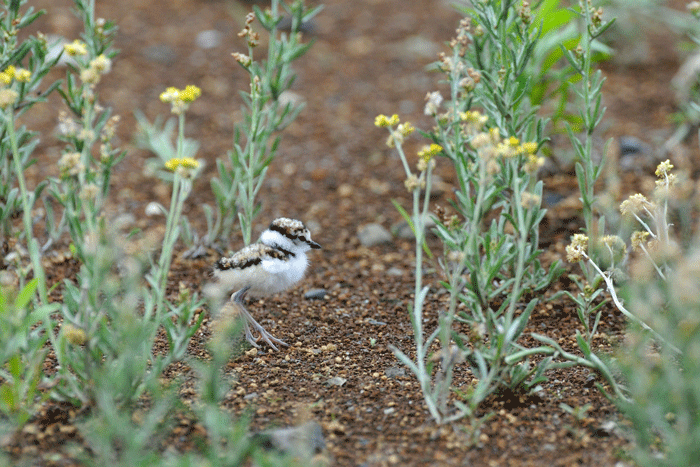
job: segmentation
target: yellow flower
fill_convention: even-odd
[[[400,124],[398,125],[397,130],[401,135],[405,137],[409,135],[415,131],[415,127],[409,122],[405,122],[407,123]]]
[[[443,147],[438,144],[433,143],[429,146],[425,146],[417,153],[418,157],[419,157],[427,162],[431,160],[434,156],[443,151]]]
[[[484,125],[488,120],[488,116],[484,115],[477,111],[468,111],[460,113],[460,120],[467,124],[467,131],[470,133],[475,133],[481,131]]]
[[[31,76],[31,72],[28,70],[20,68],[17,68],[15,74],[15,80],[19,82],[27,82],[30,80]]]
[[[380,127],[386,127],[393,126],[398,124],[400,120],[397,114],[392,115],[390,118],[385,115],[381,114],[375,118],[375,126]]]
[[[194,169],[199,168],[200,164],[196,159],[190,157],[186,157],[179,160],[179,165],[185,168],[187,168]]]
[[[190,103],[197,99],[201,94],[201,89],[194,85],[188,85],[184,90],[180,90],[174,87],[168,87],[160,96],[160,100],[165,103],[171,103],[171,112],[177,115],[181,114],[188,108]]]
[[[375,126],[376,126],[380,128],[391,126],[389,124],[389,120],[387,116],[383,114],[379,114],[375,119]]]
[[[179,97],[182,101],[186,103],[190,103],[197,99],[201,94],[201,89],[194,85],[187,85],[186,88],[179,93]]]
[[[520,142],[519,139],[513,136],[512,136],[507,140],[507,144],[512,147],[516,147],[519,146]]]
[[[12,76],[9,74],[5,72],[1,72],[0,75],[0,83],[4,84],[5,85],[9,85],[12,81]]]
[[[660,163],[657,168],[655,172],[656,176],[659,177],[668,176],[670,170],[675,167],[671,164],[669,158],[665,161]]]
[[[4,84],[10,84],[10,83],[15,77],[16,72],[16,68],[14,66],[10,65],[3,72],[3,76],[4,74],[3,80]]]
[[[170,103],[178,99],[179,97],[179,91],[177,88],[173,87],[169,87],[162,93],[161,93],[159,97],[162,102],[166,103]]]
[[[85,55],[88,53],[87,48],[85,43],[77,39],[72,42],[72,43],[64,45],[64,49],[67,54],[71,56]]]
[[[535,142],[526,142],[522,144],[523,150],[528,154],[534,155],[536,152],[538,148],[538,144]]]
[[[167,169],[174,172],[180,165],[181,163],[181,159],[177,158],[173,158],[169,160],[165,163],[166,170]]]

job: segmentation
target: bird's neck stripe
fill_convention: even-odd
[[[271,225],[268,230],[274,231],[279,233],[285,237],[291,240],[294,240],[299,238],[298,236],[294,235],[288,230],[283,228],[283,227],[276,225]]]

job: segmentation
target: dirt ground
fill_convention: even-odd
[[[368,0],[361,2],[326,0],[323,12],[313,21],[312,34],[318,42],[294,67],[299,76],[292,91],[308,105],[287,131],[260,195],[264,207],[257,219],[256,236],[273,217],[301,218],[324,249],[312,252],[309,275],[297,289],[253,304],[249,309],[272,334],[292,344],[291,348],[240,355],[227,366],[236,380],[223,405],[235,415],[252,408],[252,429],[295,425],[311,419],[320,423],[333,466],[426,465],[521,466],[534,465],[629,466],[629,442],[622,434],[623,420],[615,408],[595,387],[596,375],[580,368],[551,372],[541,392],[526,399],[504,396],[483,405],[483,413],[494,412],[474,446],[460,422],[442,428],[431,423],[415,377],[391,354],[389,344],[410,352],[414,341],[405,305],[411,300],[413,241],[400,238],[369,248],[360,245],[357,233],[367,223],[378,223],[389,229],[401,221],[391,199],[407,204],[402,169],[395,154],[383,145],[386,134],[372,125],[376,115],[397,113],[424,129],[430,124],[422,114],[424,94],[439,87],[439,76],[424,70],[451,37],[460,17],[447,0]],[[240,118],[238,90],[248,88],[247,79],[230,55],[245,48],[236,34],[251,3],[228,0],[174,0],[167,2],[118,1],[97,3],[98,16],[113,20],[121,27],[115,45],[121,52],[99,90],[103,102],[122,116],[120,139],[129,154],[114,172],[109,214],[143,230],[158,229],[163,219],[147,217],[143,211],[151,200],[168,204],[169,187],[143,173],[146,153],[133,147],[134,110],[141,110],[151,119],[170,110],[157,99],[166,86],[199,85],[203,94],[187,114],[187,135],[202,142],[198,156],[208,163],[186,206],[186,214],[201,234],[205,231],[200,204],[213,202],[208,180],[215,172],[215,162],[231,145],[233,124]],[[670,81],[682,61],[676,38],[649,24],[633,40],[649,47],[639,55],[604,63],[606,117],[600,129],[602,138],[634,137],[641,150],[634,170],[620,171],[622,196],[645,185],[652,175],[659,148],[675,129],[669,118],[675,110]],[[36,465],[72,465],[68,443],[83,442],[72,426],[74,410],[49,403],[7,449],[16,458],[36,459]],[[580,227],[575,180],[563,154],[564,147],[554,142],[554,158],[545,171],[545,188],[554,201],[541,229],[546,259],[561,258],[568,237]],[[575,329],[582,329],[572,303],[560,298],[536,309],[526,332],[540,332],[558,340],[568,350],[575,351]],[[58,120],[55,105],[42,105],[35,111],[31,125],[45,135],[39,164],[29,173],[32,180],[58,172],[56,165],[61,145],[51,136]],[[49,12],[38,22],[40,31],[76,39],[80,26],[66,0],[43,0],[37,3]],[[175,259],[170,284],[174,292],[180,283],[199,291],[217,255],[213,251],[206,259]],[[609,351],[623,334],[624,320],[612,307],[605,310],[596,343],[599,351]],[[697,169],[697,141],[693,138],[667,155],[685,169]],[[445,164],[437,170],[444,184],[434,203],[446,205],[455,178]],[[221,42],[208,49],[199,48],[194,38],[207,29],[218,31]],[[208,318],[191,344],[192,355],[200,354],[210,335]],[[432,327],[444,297],[435,292],[426,311]],[[76,273],[75,264],[56,262],[53,280]],[[559,408],[562,403],[573,407],[592,406],[580,421]],[[544,296],[573,286],[564,275]],[[324,299],[304,299],[305,292],[322,287],[327,293]],[[174,449],[190,449],[191,439],[186,436],[173,440]],[[410,153],[425,142],[414,137],[407,148]],[[457,374],[456,386],[468,385],[468,377]],[[237,249],[243,242],[233,237],[228,248]],[[328,384],[333,377],[344,378],[344,385]],[[171,373],[184,375],[189,369],[177,366]],[[436,284],[440,277],[432,273],[426,279]]]

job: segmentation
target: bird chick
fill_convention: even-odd
[[[218,260],[213,271],[214,281],[205,288],[205,292],[212,298],[220,300],[227,292],[234,291],[229,300],[224,306],[218,319],[224,319],[234,311],[245,318],[246,338],[253,346],[259,348],[258,343],[261,339],[277,351],[275,344],[289,345],[269,334],[245,309],[244,300],[247,295],[258,297],[272,295],[286,290],[303,279],[308,265],[307,250],[322,248],[319,244],[313,241],[309,231],[301,221],[287,218],[278,218],[262,233],[258,243],[248,245],[232,255]],[[254,337],[251,327],[260,337]]]

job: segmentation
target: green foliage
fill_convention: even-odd
[[[618,399],[621,410],[630,419],[638,446],[634,454],[638,464],[642,466],[698,466],[700,461],[700,384],[700,303],[697,292],[700,282],[697,265],[698,253],[697,243],[691,250],[668,257],[666,279],[658,276],[648,258],[642,258],[633,267],[633,277],[621,289],[621,294],[629,311],[649,325],[656,333],[652,333],[635,323],[630,326],[628,337],[617,355],[629,399]]]
[[[85,27],[80,39],[63,46],[67,69],[65,81],[39,87],[42,78],[55,66],[61,56],[48,60],[46,40],[40,37],[17,42],[17,33],[41,15],[30,8],[22,12],[24,1],[6,0],[0,6],[0,27],[4,40],[0,44],[0,219],[2,235],[16,238],[15,249],[29,251],[31,264],[24,264],[24,254],[9,255],[15,259],[3,273],[0,295],[0,416],[3,434],[21,427],[48,397],[91,409],[76,421],[82,435],[91,445],[91,454],[82,461],[87,465],[239,465],[252,455],[261,464],[287,465],[287,460],[259,451],[247,433],[247,419],[235,420],[219,408],[227,390],[220,377],[231,354],[229,347],[217,347],[213,363],[192,362],[203,382],[201,402],[190,414],[206,428],[208,438],[198,453],[164,456],[162,444],[172,427],[175,413],[189,411],[178,402],[177,384],[163,385],[162,374],[171,363],[188,360],[187,347],[204,320],[203,301],[181,283],[176,299],[167,295],[168,276],[177,242],[188,226],[181,213],[202,165],[192,158],[197,146],[184,138],[185,111],[201,91],[194,85],[181,90],[169,87],[161,97],[178,117],[176,145],[172,145],[173,122],[149,124],[142,117],[143,140],[160,158],[157,169],[172,186],[171,205],[159,209],[166,215],[164,236],[158,258],[151,258],[137,231],[126,239],[108,226],[104,210],[113,169],[126,154],[113,144],[118,118],[99,103],[98,86],[102,76],[110,71],[116,52],[111,46],[117,25],[95,17],[95,1],[75,0],[75,11]],[[39,182],[32,190],[27,186],[23,172],[32,164],[38,135],[15,125],[16,118],[57,89],[67,109],[59,114],[59,138],[64,144],[57,177]],[[41,254],[66,234],[70,234],[70,253],[79,266],[78,274],[51,286],[59,288],[61,302],[49,303],[49,290]],[[292,84],[293,77],[285,67],[263,69],[254,64],[255,73],[268,79],[260,88],[277,100],[280,92]],[[273,32],[274,63],[286,64],[306,51],[310,44],[298,45],[296,36],[279,40]],[[44,199],[47,240],[41,248],[35,234],[34,205]],[[308,10],[299,2],[285,9],[292,14],[295,31],[320,9]],[[288,124],[299,109],[281,103],[272,123],[279,129]],[[274,29],[279,17],[258,10],[259,19]],[[24,229],[16,232],[10,219],[21,211]],[[263,99],[254,112],[268,109],[272,101]],[[50,353],[54,371],[48,376],[44,369]],[[278,141],[268,148],[273,155]]]
[[[248,54],[233,54],[236,59],[250,77],[250,92],[240,91],[244,105],[242,109],[243,121],[235,126],[232,150],[227,153],[228,161],[217,160],[218,178],[212,178],[211,185],[217,207],[215,212],[207,207],[205,211],[209,230],[205,238],[210,242],[228,241],[237,216],[245,245],[252,241],[252,223],[261,206],[255,201],[270,164],[274,159],[281,139],[280,132],[293,121],[304,106],[291,100],[282,99],[282,94],[293,86],[295,76],[290,64],[308,51],[314,41],[305,44],[300,42],[302,25],[319,13],[322,7],[309,9],[300,1],[295,1],[290,4],[273,0],[269,9],[262,10],[254,5],[254,17],[250,14],[242,33],[248,44]],[[254,55],[258,40],[252,28],[253,18],[258,20],[270,37],[266,60],[256,61]],[[283,18],[281,7],[292,19],[290,34],[280,33],[278,27]]]
[[[39,280],[35,279],[28,282],[23,289],[16,291],[3,287],[0,291],[0,347],[0,413],[9,419],[11,427],[21,426],[26,422],[40,403],[48,397],[48,392],[39,392],[38,387],[43,380],[43,363],[49,349],[45,346],[48,339],[45,326],[41,326],[50,314],[57,309],[58,305],[48,305],[31,308],[31,301],[36,292]]]
[[[526,392],[537,389],[557,350],[544,346],[528,350],[518,343],[538,299],[533,299],[521,310],[523,296],[545,288],[562,271],[556,262],[547,272],[538,262],[539,225],[546,211],[541,206],[543,184],[535,179],[542,160],[536,153],[546,141],[544,134],[546,120],[539,118],[526,97],[531,80],[526,74],[540,33],[531,27],[529,11],[511,1],[493,1],[475,2],[467,11],[471,18],[461,21],[449,53],[436,65],[444,74],[451,93],[446,100],[438,91],[428,95],[425,113],[435,118],[434,130],[425,134],[434,144],[419,152],[419,176],[413,174],[402,148],[403,138],[409,134],[410,123],[399,124],[398,117],[377,116],[376,126],[389,127],[391,144],[396,147],[407,176],[406,186],[413,195],[413,211],[409,222],[416,237],[416,283],[413,303],[409,308],[416,347],[416,360],[397,348],[393,349],[398,358],[416,374],[432,417],[440,423],[467,416],[473,419],[481,402],[502,388]],[[458,215],[446,216],[444,210],[436,220],[436,233],[444,245],[444,255],[439,262],[446,280],[442,284],[450,294],[449,308],[440,312],[439,327],[428,336],[424,336],[422,312],[429,288],[422,285],[422,250],[434,160],[428,156],[443,155],[455,169],[458,185],[453,205]],[[450,401],[451,384],[456,365],[468,361],[475,380],[472,390],[461,393],[463,400]],[[460,334],[453,329],[455,321],[468,324],[469,335]],[[534,366],[528,358],[543,353],[545,358]],[[441,347],[437,355],[429,355],[429,349],[437,342]]]

